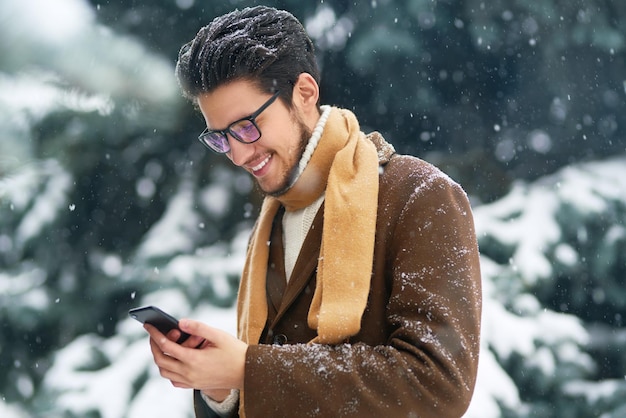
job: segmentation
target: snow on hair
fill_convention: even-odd
[[[259,84],[260,88],[269,92],[279,90],[282,97],[290,104],[292,88],[299,74],[306,72],[311,74],[319,84],[319,72],[315,58],[314,46],[301,23],[291,13],[264,6],[258,6],[234,11],[216,18],[208,25],[200,29],[195,38],[181,48],[176,67],[176,75],[184,95],[193,101],[202,93],[211,91],[220,85],[236,79],[249,79]]]

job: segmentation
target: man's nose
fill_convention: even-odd
[[[234,165],[241,166],[245,164],[252,156],[254,152],[254,144],[246,144],[236,140],[229,134],[227,137],[229,142],[230,150],[227,155]]]

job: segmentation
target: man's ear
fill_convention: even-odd
[[[293,96],[292,100],[295,105],[301,108],[301,110],[307,113],[314,110],[317,114],[317,106],[319,99],[319,87],[313,76],[305,72],[299,75],[295,83],[293,91]]]

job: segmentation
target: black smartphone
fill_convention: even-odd
[[[191,336],[178,328],[178,320],[155,306],[144,306],[129,310],[129,316],[134,319],[142,323],[147,323],[153,325],[161,332],[166,335],[170,331],[173,329],[178,329],[182,334],[176,342],[180,344],[187,340]]]

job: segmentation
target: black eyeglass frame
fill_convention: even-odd
[[[259,140],[263,134],[256,122],[256,118],[276,100],[279,96],[280,92],[276,91],[262,106],[249,116],[237,120],[233,122],[224,130],[211,130],[207,127],[198,137],[198,140],[204,145],[212,151],[219,154],[223,154],[228,153],[231,149],[227,134],[228,134],[236,140],[245,144],[250,144]],[[258,137],[256,139],[247,141],[241,138],[236,132],[232,130],[232,127],[244,121],[250,121],[258,133]],[[221,134],[224,142],[227,146],[226,150],[217,149],[212,146],[210,142],[205,140],[206,137],[213,134]]]

